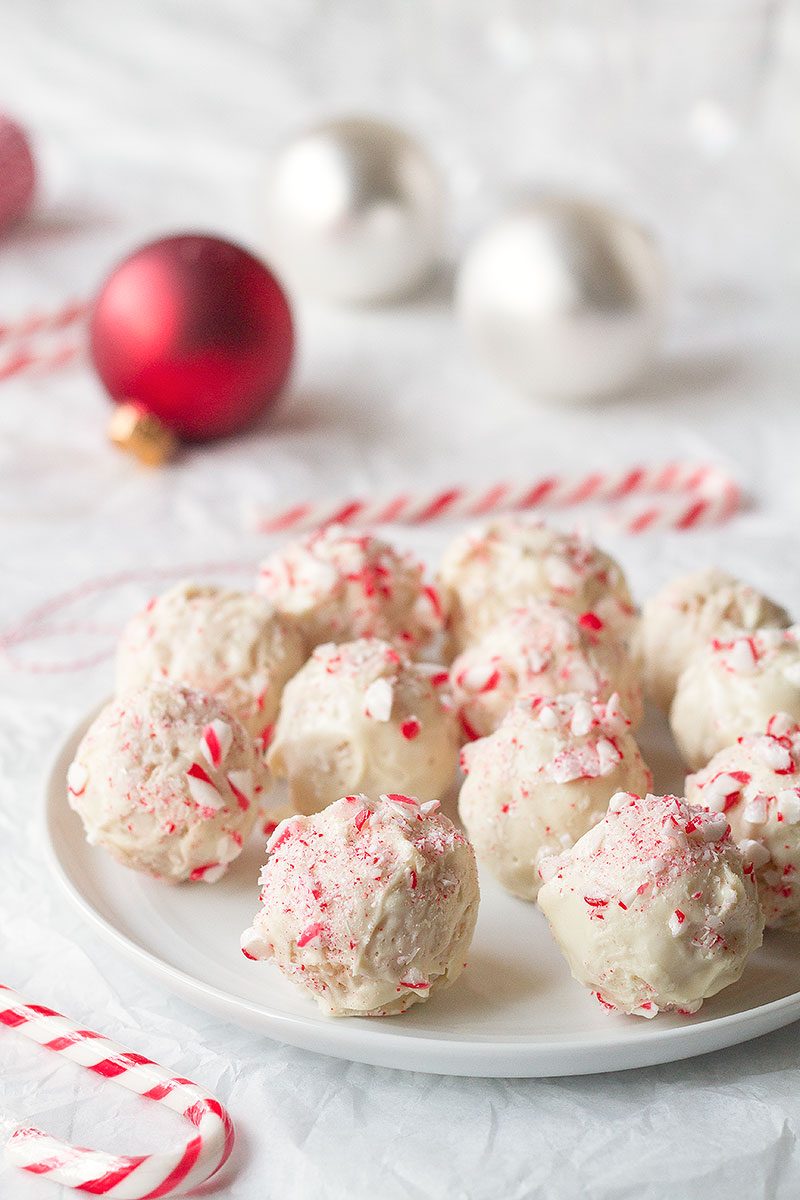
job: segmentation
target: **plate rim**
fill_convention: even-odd
[[[166,980],[175,992],[204,1010],[294,1047],[369,1065],[438,1074],[486,1078],[527,1078],[564,1077],[632,1069],[687,1059],[739,1044],[800,1020],[800,990],[783,997],[705,1021],[659,1029],[654,1022],[642,1022],[642,1035],[624,1041],[579,1035],[573,1040],[557,1037],[475,1039],[432,1035],[428,1032],[400,1033],[367,1018],[333,1018],[320,1014],[285,1014],[221,989],[167,962],[126,934],[96,908],[73,879],[59,852],[54,831],[58,790],[65,784],[65,761],[97,713],[108,702],[107,698],[82,715],[62,738],[43,772],[43,801],[39,811],[46,861],[58,884],[85,921],[109,943],[153,977]],[[581,1065],[566,1065],[570,1059],[580,1057]],[[674,1043],[680,1048],[676,1055],[671,1052]]]

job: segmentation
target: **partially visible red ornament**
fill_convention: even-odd
[[[36,170],[32,151],[26,134],[20,125],[0,113],[0,233],[25,214],[32,204],[36,181]]]
[[[99,375],[115,402],[133,405],[161,421],[168,429],[186,439],[207,440],[243,429],[277,397],[289,374],[294,342],[292,315],[284,291],[266,266],[243,248],[214,236],[188,234],[165,238],[145,245],[115,268],[101,288],[90,319],[90,352]]]

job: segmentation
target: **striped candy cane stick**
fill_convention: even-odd
[[[622,520],[619,528],[634,535],[656,528],[680,530],[725,521],[743,505],[741,489],[732,477],[714,464],[675,463],[654,467],[638,466],[622,471],[595,471],[579,476],[549,475],[521,485],[506,481],[479,487],[458,485],[425,493],[403,492],[381,500],[354,498],[330,502],[312,501],[273,511],[255,513],[255,528],[264,533],[289,532],[335,524],[370,526],[386,523],[423,524],[447,518],[476,518],[507,511],[527,511],[542,508],[568,508],[587,503],[615,504],[639,496],[661,497],[659,501]]]
[[[70,1145],[32,1126],[14,1125],[5,1147],[6,1160],[23,1169],[76,1189],[121,1200],[154,1200],[194,1188],[209,1178],[228,1160],[234,1141],[234,1128],[229,1114],[217,1100],[188,1079],[177,1077],[143,1056],[128,1051],[99,1034],[82,1028],[47,1007],[29,1004],[7,986],[0,984],[0,1024],[17,1030],[44,1047],[57,1052],[105,1079],[109,1079],[147,1099],[155,1101],[183,1115],[197,1130],[190,1140],[173,1151],[149,1155],[123,1156]]]

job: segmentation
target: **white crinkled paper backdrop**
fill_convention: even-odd
[[[537,409],[507,394],[475,366],[449,313],[445,277],[416,303],[384,311],[340,312],[299,305],[300,357],[294,392],[279,412],[252,434],[188,453],[167,472],[145,474],[104,443],[105,400],[90,373],[77,367],[50,379],[19,379],[0,388],[0,629],[63,589],[124,569],[223,560],[254,564],[268,545],[244,527],[246,505],[459,481],[538,477],[543,471],[715,456],[740,474],[758,504],[725,530],[630,540],[603,538],[624,561],[639,597],[679,569],[714,561],[745,576],[800,612],[800,487],[794,462],[798,434],[797,265],[785,243],[796,211],[800,162],[788,131],[797,105],[798,22],[779,10],[767,57],[756,66],[746,50],[721,70],[750,72],[733,117],[743,131],[727,156],[693,160],[693,177],[674,175],[683,158],[651,109],[653,133],[623,121],[624,96],[611,92],[604,108],[590,104],[597,78],[579,69],[598,50],[624,58],[635,5],[616,2],[602,38],[593,24],[547,35],[539,5],[391,3],[380,10],[365,3],[171,3],[69,4],[33,1],[2,10],[0,107],[13,109],[33,130],[48,168],[51,208],[0,248],[0,317],[90,291],[116,256],[148,235],[182,227],[220,229],[257,244],[255,188],[260,156],[294,125],[311,117],[368,105],[424,133],[454,180],[454,249],[511,180],[543,176],[645,207],[677,256],[677,293],[665,368],[633,397],[595,409]],[[44,765],[67,729],[109,689],[109,665],[76,674],[0,674],[0,979],[204,1084],[226,1101],[240,1136],[220,1193],[238,1200],[340,1197],[505,1199],[535,1196],[704,1200],[746,1187],[750,1198],[794,1197],[800,1184],[800,1053],[796,1026],[711,1057],[636,1072],[549,1081],[482,1081],[397,1073],[316,1057],[249,1034],[172,997],[95,937],[68,907],[44,869],[39,833]],[[0,1030],[0,1107],[78,1141],[132,1153],[165,1144],[183,1133],[181,1123]],[[116,625],[150,593],[145,581],[104,594],[87,612]],[[2,1200],[45,1200],[59,1189],[0,1168]],[[681,41],[665,1],[652,0],[652,36]],[[397,534],[433,558],[446,530]],[[19,649],[34,658],[70,649],[47,642]],[[741,11],[761,29],[767,4],[743,4]],[[542,39],[564,60],[547,74]],[[710,52],[714,36],[690,25],[693,40]],[[699,112],[701,130],[716,126],[707,107]],[[581,143],[581,112],[595,113]]]

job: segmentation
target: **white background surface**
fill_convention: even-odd
[[[415,304],[377,312],[334,312],[298,303],[301,348],[292,394],[259,430],[211,449],[193,450],[167,471],[147,475],[106,447],[104,396],[86,368],[0,386],[0,622],[5,630],[59,590],[128,567],[257,560],[266,544],[244,530],[245,503],[391,488],[399,483],[534,476],[547,469],[715,455],[739,472],[757,501],[751,512],[720,532],[608,544],[623,558],[640,597],[677,569],[713,559],[743,574],[799,611],[798,356],[798,23],[796,11],[744,0],[633,4],[573,5],[557,25],[544,19],[545,4],[441,1],[214,3],[0,0],[0,107],[14,111],[34,131],[46,174],[38,216],[0,245],[0,320],[92,291],[113,260],[149,234],[206,227],[258,244],[256,182],[263,157],[285,134],[312,117],[369,108],[424,134],[448,173],[453,195],[451,254],[508,191],[525,182],[560,184],[624,204],[657,227],[674,267],[675,299],[665,361],[634,396],[595,409],[541,410],[505,393],[474,365],[449,312],[447,273]],[[241,1200],[329,1197],[718,1197],[746,1186],[749,1198],[796,1196],[800,1180],[800,1053],[796,1026],[716,1057],[633,1073],[562,1081],[469,1081],[380,1071],[301,1053],[239,1031],[173,999],[108,950],[79,924],[45,875],[36,834],[42,769],[64,731],[109,686],[108,666],[73,675],[3,671],[0,704],[0,975],[34,1000],[50,1004],[216,1090],[234,1114],[241,1137],[220,1193]],[[0,1036],[0,1106],[76,1140],[136,1153],[182,1132],[179,1120],[141,1106],[5,1033]],[[75,618],[117,625],[151,590],[145,580],[75,609]],[[36,1200],[57,1194],[49,1184],[0,1170],[2,1200]],[[56,658],[74,650],[62,640],[21,648],[20,655]],[[422,550],[436,545],[429,532],[415,539]]]

